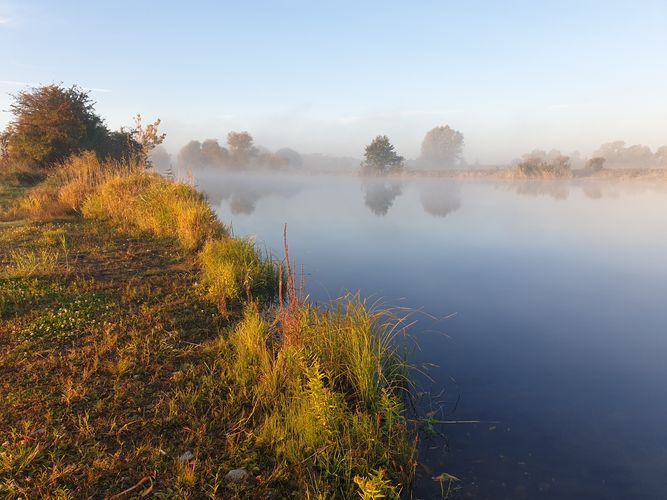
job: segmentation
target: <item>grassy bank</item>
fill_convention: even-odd
[[[91,154],[69,160],[38,185],[4,190],[4,223],[0,228],[0,435],[0,495],[11,498],[43,496],[124,498],[146,494],[170,497],[363,497],[396,496],[409,485],[414,469],[414,438],[406,423],[404,397],[408,385],[406,364],[393,339],[399,332],[391,315],[369,309],[357,298],[344,298],[324,310],[305,303],[287,263],[269,260],[248,241],[232,238],[201,195],[191,187],[118,164],[102,164]]]

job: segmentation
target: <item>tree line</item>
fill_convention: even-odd
[[[217,139],[207,139],[202,142],[196,140],[192,140],[182,147],[178,154],[178,164],[187,167],[213,167],[233,169],[242,169],[265,168],[281,170],[290,167],[302,167],[303,161],[300,154],[290,148],[283,148],[275,152],[255,146],[253,136],[246,131],[237,132],[233,131],[227,134],[227,147],[221,146]]]
[[[88,92],[76,86],[69,87],[53,84],[25,90],[14,95],[10,110],[13,117],[0,136],[0,162],[47,169],[73,154],[92,149],[100,158],[137,162],[149,165],[151,160],[166,167],[171,166],[171,158],[164,148],[159,147],[165,136],[157,131],[161,120],[143,125],[141,115],[136,115],[134,126],[113,131],[109,129],[102,118],[95,113],[94,104]],[[526,177],[539,176],[570,177],[574,168],[580,173],[590,173],[606,168],[644,168],[667,167],[667,145],[659,148],[654,152],[645,145],[626,145],[622,140],[604,144],[585,162],[577,153],[567,156],[556,150],[548,152],[535,150],[515,162],[515,170]],[[253,136],[247,131],[232,131],[227,134],[225,146],[221,145],[217,139],[191,140],[178,152],[178,164],[188,167],[214,167],[230,169],[268,168],[277,170],[304,166],[304,159],[298,152],[285,147],[274,152],[255,145]],[[465,135],[447,125],[434,127],[427,132],[421,144],[420,155],[411,166],[427,170],[435,170],[461,168],[466,166],[462,156]],[[361,171],[368,174],[386,174],[398,172],[405,168],[406,160],[397,151],[386,135],[378,135],[366,146]]]

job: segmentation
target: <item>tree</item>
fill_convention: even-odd
[[[151,151],[150,156],[150,163],[159,171],[165,172],[172,168],[172,159],[169,153],[162,145],[158,145]]]
[[[275,157],[281,158],[285,160],[288,166],[293,167],[303,167],[303,160],[300,154],[296,151],[289,148],[282,148],[275,152]]]
[[[646,168],[654,165],[655,157],[648,146],[640,145],[634,145],[626,147],[624,141],[616,141],[604,144],[593,154],[594,156],[604,157],[611,166],[631,168]]]
[[[227,142],[232,163],[236,166],[244,166],[250,163],[253,158],[257,156],[259,150],[254,146],[252,137],[246,130],[241,132],[230,132],[227,137]]]
[[[464,138],[463,134],[447,126],[440,126],[432,129],[426,134],[422,142],[419,162],[424,166],[428,168],[449,168],[453,167],[460,161],[464,142]]]
[[[180,164],[191,167],[201,165],[202,161],[202,146],[200,142],[195,140],[192,140],[182,147],[178,155],[178,160]]]
[[[206,139],[201,145],[201,162],[205,165],[222,167],[228,162],[229,156],[229,151],[225,148],[220,146],[217,140],[213,139]]]
[[[362,164],[363,169],[370,172],[382,174],[397,170],[403,167],[404,158],[396,153],[394,146],[390,142],[387,136],[377,136],[365,149],[365,160]]]
[[[13,118],[2,135],[3,154],[12,160],[24,162],[41,167],[48,167],[72,154],[85,150],[93,150],[104,154],[109,148],[109,133],[102,120],[94,111],[94,104],[87,92],[75,86],[68,88],[58,85],[47,85],[20,92],[13,96],[14,101],[10,108]]]
[[[592,157],[587,161],[585,165],[584,170],[588,172],[596,172],[600,171],[604,168],[605,158],[601,157]]]
[[[658,148],[654,155],[658,166],[663,167],[667,167],[667,145]]]
[[[143,164],[150,164],[149,156],[152,150],[163,142],[166,136],[166,133],[159,133],[158,128],[161,122],[159,118],[154,122],[143,126],[141,114],[137,114],[134,119],[135,123],[135,127],[127,131],[121,128],[121,132],[127,132],[138,148],[134,155],[134,159]]]

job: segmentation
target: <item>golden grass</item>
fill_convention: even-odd
[[[204,246],[199,255],[202,271],[202,283],[211,299],[220,306],[221,311],[226,311],[229,306],[244,300],[248,302],[255,300],[267,305],[275,298],[278,284],[278,267],[269,259],[262,258],[252,242],[244,239],[226,238],[217,240],[209,240]]]
[[[204,197],[190,186],[180,183],[171,182],[154,174],[142,173],[135,173],[125,176],[113,177],[102,184],[87,198],[82,208],[83,215],[90,218],[107,219],[127,229],[134,228],[151,233],[159,237],[174,237],[187,249],[194,249],[200,247],[207,240],[224,236],[227,232],[223,225],[219,222]]]

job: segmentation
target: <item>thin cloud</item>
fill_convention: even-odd
[[[0,15],[0,25],[5,25],[10,24],[11,20],[12,19],[5,17],[1,17]]]
[[[38,87],[43,84],[32,83],[34,82],[28,82],[9,80],[0,80],[0,85],[3,85],[13,87]],[[92,92],[107,93],[113,92],[112,90],[104,88],[80,87],[84,90]]]

